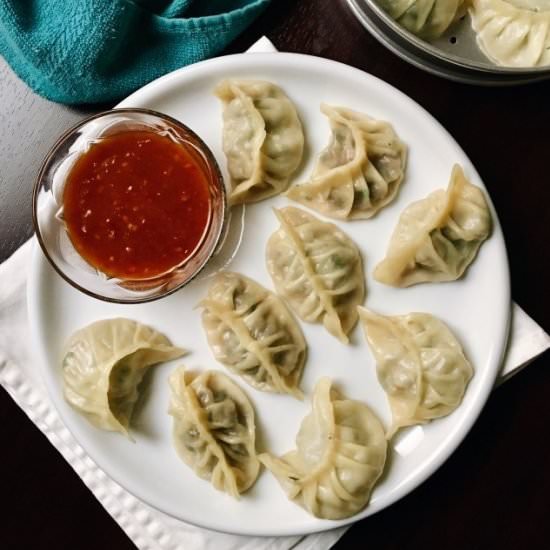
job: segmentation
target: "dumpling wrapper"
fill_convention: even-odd
[[[360,402],[347,399],[334,389],[330,379],[323,378],[318,381],[313,394],[311,413],[304,418],[296,438],[296,449],[278,458],[268,453],[260,454],[259,459],[277,479],[289,498],[316,517],[335,520],[349,517],[359,512],[367,505],[373,488],[382,473],[386,459],[387,445],[382,424],[368,406]]]
[[[281,224],[280,228],[270,237],[266,246],[267,267],[278,293],[286,299],[295,313],[306,322],[323,324],[327,331],[344,343],[349,343],[348,334],[357,321],[356,306],[363,303],[365,296],[365,283],[361,255],[355,243],[342,230],[332,223],[322,221],[306,211],[293,207],[286,207],[275,212]]]
[[[231,190],[229,194],[229,203],[234,204],[256,202],[285,191],[288,186],[290,177],[298,168],[302,159],[304,147],[304,136],[301,123],[294,105],[280,87],[266,81],[229,79],[219,83],[215,90],[215,95],[224,103],[223,120],[223,149],[227,159],[228,170],[231,178]]]
[[[450,182],[447,190],[437,190],[421,200],[413,203],[404,210],[392,235],[385,259],[377,265],[374,271],[374,278],[381,283],[397,287],[405,287],[424,282],[439,282],[455,280],[462,276],[475,257],[482,243],[489,237],[491,229],[491,216],[487,202],[481,189],[471,184],[465,177],[461,168],[456,164],[452,171]]]
[[[494,63],[509,67],[534,67],[550,65],[550,0],[473,0],[469,9],[473,29],[477,34],[477,41],[480,48]]]
[[[298,388],[305,363],[307,346],[299,325],[280,298],[253,280],[238,273],[221,272],[214,280],[209,289],[207,297],[200,302],[199,306],[203,307],[202,322],[210,347],[216,359],[255,388],[262,391],[290,394],[299,399],[303,399],[303,392]]]
[[[463,0],[379,0],[380,6],[394,19],[401,25],[414,34],[428,40],[438,38],[456,21],[465,14],[467,2]]]
[[[260,465],[255,451],[255,418],[254,411],[247,396],[228,376],[218,371],[206,371],[199,375],[194,375],[180,367],[170,375],[171,399],[169,414],[173,416],[173,439],[176,450],[181,459],[200,477],[211,482],[216,489],[227,493],[236,498],[252,486],[258,477]]]
[[[322,152],[308,181],[290,188],[286,194],[289,198],[332,218],[341,219],[365,219],[371,217],[393,200],[404,178],[407,154],[407,149],[388,122],[374,119],[366,115],[349,109],[322,104],[321,111],[329,118],[332,134],[330,143]]]
[[[456,338],[445,324],[434,316],[426,313],[412,313],[401,316],[385,316],[376,314],[359,306],[359,313],[367,341],[377,364],[378,379],[388,396],[393,418],[392,425],[388,433],[388,438],[392,437],[396,431],[403,427],[427,422],[451,414],[461,403],[467,386],[474,373],[473,369]]]
[[[184,349],[174,346],[164,335],[148,326],[129,319],[115,318],[95,322],[74,333],[66,344],[62,366],[65,398],[70,405],[85,416],[93,425],[104,430],[120,432],[127,436],[131,418],[138,396],[138,387],[150,366],[180,357],[186,353]]]

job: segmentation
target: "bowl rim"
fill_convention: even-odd
[[[132,107],[115,107],[83,118],[76,124],[63,132],[51,147],[45,156],[34,182],[32,194],[32,222],[36,237],[42,251],[50,264],[59,275],[74,288],[93,298],[110,303],[125,304],[134,304],[152,302],[173,294],[191,282],[204,268],[215,253],[224,234],[229,220],[228,212],[227,192],[223,175],[215,156],[210,148],[198,134],[182,122],[162,112],[146,108]],[[221,212],[219,228],[212,242],[211,249],[195,271],[188,279],[169,290],[160,294],[127,299],[115,298],[102,295],[88,289],[75,281],[65,273],[52,258],[42,237],[37,215],[38,195],[46,171],[59,148],[68,138],[85,125],[96,119],[120,113],[133,114],[145,114],[162,119],[177,127],[181,128],[195,140],[201,151],[206,156],[207,162],[213,173],[212,181],[219,189],[221,193]]]
[[[367,31],[382,45],[401,59],[419,69],[441,78],[464,84],[491,87],[505,87],[530,84],[544,81],[550,79],[550,71],[545,74],[535,75],[507,75],[495,73],[478,71],[470,68],[454,66],[453,64],[446,63],[415,47],[410,47],[403,37],[394,33],[376,13],[370,9],[365,0],[346,0],[351,11]],[[362,2],[361,7],[358,2]]]
[[[522,67],[511,67],[498,65],[487,58],[487,61],[481,62],[471,61],[456,55],[444,52],[429,42],[417,36],[394,20],[381,6],[378,0],[363,0],[364,4],[392,31],[401,38],[410,46],[437,60],[437,62],[448,64],[455,68],[471,70],[482,73],[506,77],[537,77],[542,78],[550,76],[550,66]],[[347,0],[353,3],[359,9],[364,10],[364,6],[361,6],[359,0]]]

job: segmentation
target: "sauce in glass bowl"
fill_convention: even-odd
[[[211,209],[208,177],[194,151],[164,135],[147,130],[116,133],[91,144],[75,163],[68,175],[63,194],[63,216],[69,237],[77,252],[91,265],[109,277],[136,280],[151,279],[169,271],[180,265],[193,255],[204,239],[211,215]]]
[[[47,155],[39,172],[33,190],[33,223],[39,245],[56,272],[74,287],[92,297],[111,302],[129,304],[149,302],[169,295],[191,282],[215,255],[224,241],[229,222],[224,180],[213,152],[193,130],[180,121],[160,112],[139,108],[118,108],[88,117],[60,136]]]

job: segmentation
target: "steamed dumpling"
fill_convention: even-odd
[[[101,429],[120,432],[127,435],[132,413],[138,397],[138,387],[149,367],[158,363],[171,360],[183,355],[185,350],[173,346],[165,336],[150,327],[128,319],[117,318],[95,322],[74,333],[67,343],[62,364],[65,399],[94,425]]]
[[[204,309],[202,316],[202,322],[208,341],[216,359],[257,389],[264,391],[287,393],[301,399],[303,395],[298,387],[306,359],[306,344],[300,328],[297,322],[280,299],[256,282],[238,273],[222,272],[216,278],[209,289],[208,295],[200,304]]]
[[[465,4],[464,0],[379,0],[379,5],[394,19],[401,25],[413,33],[425,39],[432,39],[437,38],[443,34],[451,24],[465,14]]]
[[[210,481],[217,490],[223,491],[236,498],[252,486],[258,475],[260,466],[255,449],[255,420],[254,411],[247,396],[229,377],[219,371],[206,371],[196,377],[179,367],[171,376],[169,380],[172,394],[169,412],[173,417],[173,439],[176,450],[181,459],[194,470],[199,477]]]
[[[323,104],[320,109],[329,119],[332,131],[332,135],[330,143],[320,156],[309,181],[289,189],[287,196],[327,216],[338,219],[368,219],[393,200],[404,177],[407,149],[389,123],[371,118],[364,114],[340,107],[335,107]]]
[[[383,426],[373,412],[363,403],[347,399],[332,387],[331,379],[323,378],[315,386],[311,413],[304,418],[296,438],[296,450],[291,451],[279,458],[267,453],[259,455],[259,459],[276,477],[289,498],[317,517],[336,520],[349,517],[361,511],[368,503],[372,489],[383,471],[386,458],[387,446]]]
[[[354,242],[340,229],[334,224],[322,221],[303,210],[293,207],[288,207],[275,211],[281,225],[268,241],[266,249],[267,267],[278,293],[286,299],[294,311],[302,320],[312,323],[322,323],[329,332],[344,343],[349,343],[348,334],[357,321],[356,306],[364,302],[365,292],[364,276],[360,253]]]
[[[500,65],[511,67],[530,67],[550,65],[550,0],[473,0],[470,9],[472,25],[477,34],[477,41],[481,49],[491,60]]]
[[[300,165],[304,147],[304,136],[301,123],[294,105],[279,87],[269,82],[254,80],[239,80],[231,79],[222,81],[216,88],[215,93],[224,103],[223,122],[223,149],[227,159],[231,183],[229,201],[233,204],[255,202],[277,194],[287,189],[290,177]]]
[[[359,307],[359,313],[368,343],[376,361],[378,378],[388,397],[393,417],[393,424],[389,431],[390,438],[399,428],[429,421],[447,415],[456,409],[462,401],[467,385],[473,374],[473,370],[456,338],[442,321],[427,313],[412,313],[402,316],[386,316],[378,315],[364,308]]]
[[[491,216],[483,192],[466,179],[461,168],[456,164],[453,169],[450,182],[447,190],[437,190],[424,199],[413,203],[404,210],[392,235],[385,259],[375,267],[374,278],[385,284],[398,287],[405,287],[419,283],[449,281],[458,279],[474,259],[483,241],[488,238],[491,228]]]

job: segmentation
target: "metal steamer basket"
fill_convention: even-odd
[[[352,11],[367,30],[382,44],[401,58],[417,67],[436,75],[459,82],[478,85],[499,86],[525,84],[550,78],[550,67],[510,68],[496,65],[483,54],[476,41],[476,35],[471,26],[468,14],[456,22],[438,39],[428,42],[414,35],[395,21],[373,0],[347,0]]]

